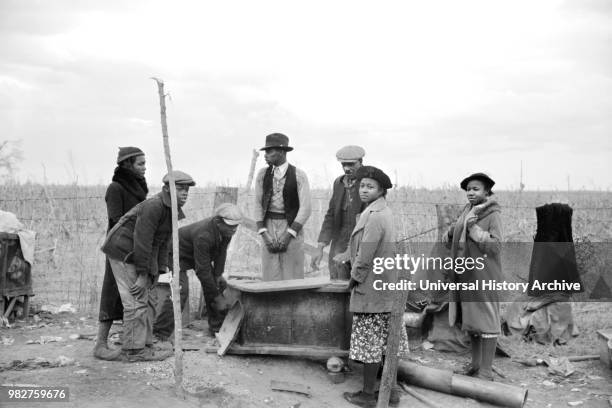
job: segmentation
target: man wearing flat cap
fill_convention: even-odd
[[[356,172],[362,165],[365,150],[361,146],[348,145],[338,150],[336,157],[345,173],[334,180],[332,194],[327,211],[325,215],[318,239],[318,253],[312,258],[311,265],[313,269],[317,269],[322,258],[324,248],[331,243],[328,261],[330,279],[340,279],[349,280],[350,272],[344,265],[333,262],[333,258],[338,254],[346,251],[351,234],[356,224],[357,218],[366,206],[359,198],[359,186],[356,182]]]
[[[311,199],[308,179],[303,171],[288,163],[286,157],[287,152],[294,150],[289,145],[289,137],[279,133],[274,133],[266,136],[266,144],[262,148],[268,167],[260,170],[257,175],[255,186],[256,197],[255,204],[255,220],[257,224],[258,232],[264,244],[262,250],[262,272],[264,281],[295,279],[300,279],[304,277],[304,268],[303,227],[311,213]]]
[[[209,331],[212,334],[219,331],[230,303],[222,294],[226,287],[226,282],[223,276],[227,253],[227,249],[231,240],[243,218],[240,209],[235,204],[223,203],[216,208],[213,216],[179,228],[180,302],[182,311],[188,299],[189,291],[188,270],[193,269],[201,285],[204,296],[208,319]],[[165,341],[171,336],[174,330],[174,321],[172,300],[168,297],[162,300],[162,304],[155,321],[153,332],[160,340]]]
[[[169,173],[162,180],[164,185],[160,193],[140,203],[127,212],[108,233],[101,250],[108,256],[124,309],[123,322],[122,351],[129,362],[160,360],[167,358],[171,353],[166,351],[153,352],[152,320],[154,316],[154,305],[150,290],[160,273],[166,273],[168,262],[168,243],[172,234],[171,201],[169,187]],[[173,172],[176,188],[179,219],[185,218],[181,208],[187,200],[189,188],[196,184],[190,175],[177,170]]]

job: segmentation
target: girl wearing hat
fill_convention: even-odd
[[[393,307],[394,296],[387,291],[374,289],[381,283],[398,281],[396,270],[387,270],[378,275],[373,272],[374,258],[393,258],[396,254],[396,240],[392,213],[386,202],[386,191],[393,186],[388,176],[379,169],[371,166],[363,166],[356,171],[360,199],[367,206],[362,212],[350,238],[347,252],[338,255],[333,259],[337,262],[351,261],[351,277],[348,285],[351,290],[350,309],[353,314],[353,319],[349,358],[363,363],[363,389],[354,393],[344,392],[344,399],[358,406],[376,406],[375,388],[377,375],[380,368],[387,342],[389,317]],[[408,342],[405,327],[402,327],[399,352],[403,355],[408,353]],[[396,386],[392,389],[390,404],[395,405],[399,403],[399,391]]]
[[[108,217],[108,232],[124,214],[137,204],[145,200],[148,192],[147,184],[144,176],[146,169],[146,163],[144,153],[138,147],[120,147],[117,159],[117,166],[114,171],[111,184],[108,186],[105,197]],[[107,343],[108,335],[113,321],[123,319],[123,306],[114,276],[107,257],[100,302],[99,323],[97,340],[94,349],[94,356],[100,359],[112,360],[118,357],[121,350],[109,350]]]
[[[452,258],[480,259],[485,267],[466,270],[461,272],[451,271],[454,281],[469,283],[503,279],[501,268],[500,253],[502,237],[502,226],[499,205],[493,197],[492,188],[495,182],[484,173],[475,173],[464,179],[459,185],[466,191],[468,202],[459,218],[444,237],[446,244],[450,249]],[[449,325],[461,324],[461,328],[469,333],[471,338],[472,361],[461,374],[493,380],[492,365],[496,349],[497,339],[500,333],[500,312],[498,295],[494,290],[466,291],[452,291],[449,313]]]

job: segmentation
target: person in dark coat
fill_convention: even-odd
[[[457,262],[459,258],[481,260],[484,266],[467,270],[457,267],[451,273],[453,282],[468,284],[477,282],[481,285],[483,281],[494,280],[501,282],[503,278],[501,267],[501,243],[503,239],[501,216],[501,208],[492,195],[493,180],[484,173],[475,173],[464,179],[459,185],[466,191],[468,203],[454,225],[443,238],[451,251],[451,257]],[[449,323],[451,327],[457,324],[461,324],[461,329],[470,335],[472,348],[472,363],[460,373],[488,380],[493,380],[492,365],[501,326],[499,296],[495,290],[475,290],[452,291],[449,306]]]
[[[168,268],[168,247],[172,232],[172,219],[171,200],[169,188],[169,173],[163,179],[164,185],[161,192],[137,205],[125,214],[109,232],[101,250],[108,256],[124,308],[123,323],[122,349],[128,361],[147,361],[164,359],[171,355],[171,351],[156,353],[153,350],[152,320],[154,316],[154,306],[150,290],[160,273],[165,273]],[[180,171],[173,171],[176,187],[178,211],[178,219],[185,218],[181,209],[188,197],[189,187],[196,184],[190,176]]]
[[[107,188],[105,199],[108,217],[108,224],[107,233],[118,222],[121,217],[137,204],[145,200],[148,190],[144,176],[146,169],[146,162],[144,153],[138,147],[120,147],[117,159],[118,165],[115,169],[111,184]],[[113,350],[108,348],[108,337],[110,329],[114,320],[121,320],[123,316],[123,307],[115,279],[108,259],[106,259],[100,302],[98,334],[93,353],[95,357],[104,360],[117,358],[121,349]]]
[[[345,174],[335,179],[333,186],[333,190],[329,205],[323,221],[318,239],[318,249],[311,261],[312,270],[317,270],[324,253],[324,248],[331,244],[329,252],[328,265],[331,279],[340,279],[349,280],[350,271],[342,265],[333,262],[333,258],[338,254],[346,251],[351,234],[356,224],[357,218],[366,206],[359,198],[359,187],[356,181],[356,172],[361,167],[365,151],[359,146],[348,145],[342,148],[335,154]]]
[[[529,278],[529,295],[536,297],[555,292],[551,290],[541,290],[533,289],[534,280],[545,283],[564,280],[568,283],[580,283],[580,290],[566,290],[565,293],[569,294],[583,291],[582,283],[578,271],[572,233],[572,208],[566,204],[551,203],[536,208],[537,222],[537,230],[531,260]]]
[[[214,216],[179,228],[180,302],[182,311],[188,301],[189,291],[189,283],[187,271],[193,269],[201,285],[206,304],[209,328],[211,335],[219,331],[229,305],[228,300],[222,295],[226,287],[226,282],[223,276],[228,247],[242,219],[241,211],[235,204],[225,203],[216,208]],[[173,304],[170,298],[162,299],[161,308],[156,318],[153,330],[154,335],[163,340],[169,339],[174,330]]]

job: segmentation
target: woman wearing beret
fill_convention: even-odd
[[[124,214],[137,204],[145,200],[148,192],[147,184],[144,176],[146,169],[146,163],[143,151],[136,147],[121,147],[118,154],[117,163],[111,183],[108,187],[105,196],[108,218],[108,232]],[[121,349],[110,350],[107,343],[108,335],[113,321],[123,319],[123,306],[114,276],[107,258],[106,263],[100,302],[98,337],[94,349],[94,357],[105,360],[113,360],[119,356]]]
[[[454,281],[469,283],[493,280],[502,281],[500,254],[502,235],[501,210],[499,205],[493,197],[492,188],[495,182],[484,173],[475,173],[464,179],[459,185],[466,191],[468,202],[459,218],[444,238],[453,258],[464,258],[481,259],[484,267],[452,273]],[[499,298],[495,290],[482,290],[478,291],[459,291],[451,292],[449,315],[450,325],[460,324],[462,329],[471,335],[472,361],[462,373],[488,380],[493,380],[492,365],[496,349],[497,339],[500,333],[500,319]]]
[[[389,319],[393,306],[394,296],[388,292],[374,289],[374,281],[391,282],[397,281],[397,271],[388,269],[380,274],[373,273],[373,263],[375,258],[396,257],[396,240],[392,213],[386,202],[387,189],[392,187],[389,177],[379,169],[371,166],[363,166],[357,170],[356,177],[359,188],[359,197],[367,207],[363,210],[351,235],[347,252],[336,256],[334,260],[338,262],[351,261],[351,277],[348,285],[351,290],[350,309],[353,314],[353,319],[349,359],[363,362],[363,389],[354,393],[344,392],[344,399],[358,406],[376,406],[375,390],[377,374],[381,365],[387,342]],[[405,327],[402,327],[399,354],[406,355],[409,350]],[[390,405],[399,404],[399,391],[395,385],[391,392]]]

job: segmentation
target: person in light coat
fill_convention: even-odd
[[[393,214],[386,201],[387,189],[391,188],[392,184],[388,176],[378,168],[370,166],[363,166],[356,172],[360,198],[367,206],[362,212],[350,238],[348,251],[335,257],[336,262],[350,262],[351,271],[349,285],[351,292],[349,309],[353,316],[349,358],[363,363],[363,389],[356,392],[344,392],[344,399],[358,406],[375,406],[377,399],[375,394],[376,378],[382,362],[387,343],[390,315],[393,309],[394,294],[387,291],[375,289],[375,281],[380,281],[376,287],[381,287],[386,283],[397,282],[398,276],[396,269],[384,270],[380,274],[374,271],[374,260],[378,258],[395,258],[397,253],[396,236],[393,220]],[[408,342],[405,326],[401,325],[399,355],[404,356],[409,353]],[[390,405],[399,405],[399,390],[396,383],[391,390]]]
[[[500,250],[503,238],[501,216],[501,208],[493,196],[492,188],[495,183],[489,176],[483,173],[475,173],[465,178],[459,185],[465,190],[468,201],[461,215],[444,238],[453,258],[469,258],[482,260],[484,267],[458,271],[457,266],[452,276],[454,281],[467,284],[492,280],[503,281]],[[472,353],[471,351],[472,362],[460,373],[488,380],[493,380],[492,366],[497,344],[497,339],[501,331],[499,295],[496,290],[482,290],[476,291],[467,290],[450,292],[449,321],[451,326],[460,325],[462,330],[470,333]]]

